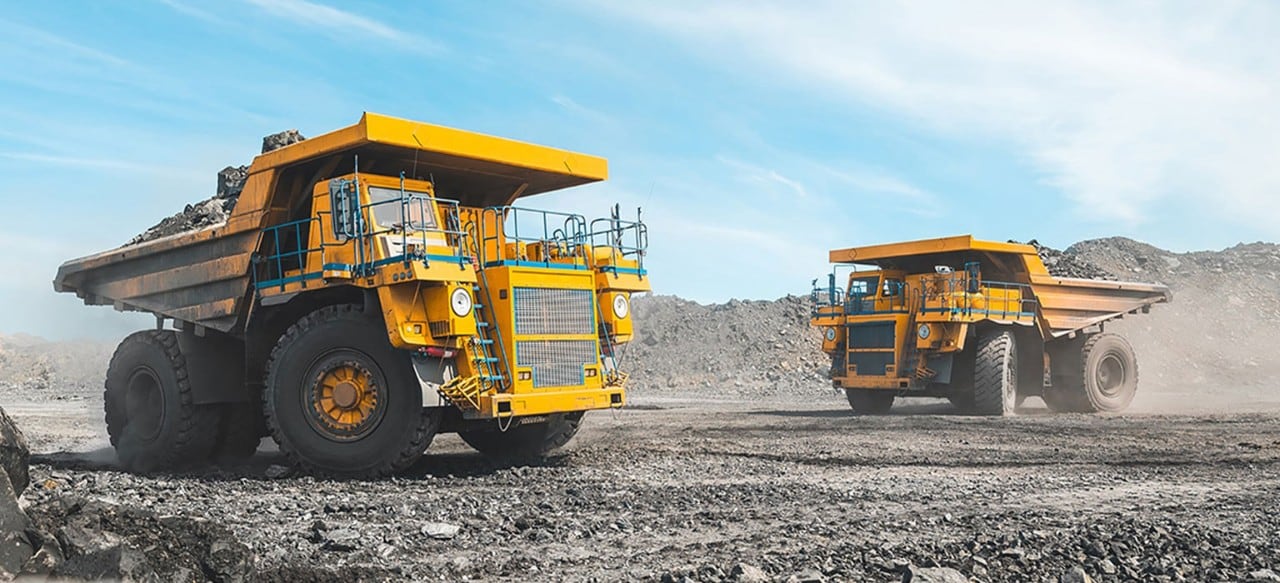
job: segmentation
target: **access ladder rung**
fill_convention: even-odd
[[[499,361],[499,359],[492,357],[475,357],[472,361],[478,362],[495,363]]]

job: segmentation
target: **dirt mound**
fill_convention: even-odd
[[[249,168],[246,164],[239,166],[229,166],[218,172],[216,193],[213,197],[197,203],[189,204],[180,212],[167,218],[130,240],[126,245],[133,245],[180,233],[199,229],[225,222],[230,215],[246,182]],[[297,130],[292,129],[263,137],[262,154],[305,140]]]
[[[633,303],[637,336],[622,354],[621,367],[631,372],[635,389],[654,391],[677,391],[700,390],[722,394],[810,394],[817,388],[828,385],[829,360],[820,350],[821,335],[808,325],[811,304],[808,298],[788,296],[772,301],[730,301],[724,304],[704,305],[671,296],[636,297]]]
[[[1270,380],[1280,373],[1280,361],[1274,357],[1273,323],[1280,320],[1280,246],[1268,243],[1240,244],[1221,251],[1171,252],[1125,238],[1108,238],[1080,242],[1068,248],[1065,253],[1096,264],[1118,279],[1166,284],[1175,292],[1172,304],[1154,306],[1150,314],[1130,317],[1108,326],[1108,330],[1123,333],[1137,349],[1142,380],[1135,406],[1137,410],[1226,409],[1245,404],[1275,401]]]
[[[26,400],[54,400],[81,399],[100,396],[106,367],[114,347],[114,343],[95,341],[75,341],[53,342],[24,335],[0,335],[0,389],[11,395],[20,394]]]

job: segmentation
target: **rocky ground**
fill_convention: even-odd
[[[108,453],[36,455],[25,504],[34,521],[91,553],[113,544],[160,557],[161,578],[237,577],[251,572],[264,579],[564,580],[569,581],[665,580],[900,581],[910,568],[946,567],[979,581],[1052,581],[1078,567],[1099,581],[1272,581],[1280,561],[1280,519],[1272,510],[1280,498],[1280,421],[1276,414],[1086,416],[1051,415],[1035,407],[1012,419],[957,417],[943,403],[909,404],[888,417],[853,417],[842,400],[819,392],[807,400],[683,400],[638,397],[631,410],[591,415],[577,441],[563,454],[536,465],[493,466],[452,437],[441,437],[420,464],[399,478],[374,482],[321,481],[281,471],[282,457],[266,447],[249,465],[197,474],[138,477],[113,470]],[[90,526],[111,533],[107,545],[80,533]],[[185,533],[185,545],[167,540],[167,532]]]
[[[854,417],[825,381],[827,363],[807,322],[807,298],[702,305],[668,296],[636,298],[637,339],[621,358],[634,375],[630,407],[617,413],[593,413],[566,453],[533,465],[493,465],[451,436],[438,437],[424,460],[404,476],[379,482],[341,482],[291,475],[269,441],[249,464],[194,474],[139,477],[118,472],[100,420],[101,374],[112,347],[109,343],[49,343],[26,337],[0,337],[0,402],[25,431],[34,453],[30,484],[20,501],[31,522],[29,544],[62,554],[62,575],[170,580],[385,580],[904,581],[1045,581],[1212,581],[1280,581],[1280,525],[1273,510],[1280,496],[1280,396],[1271,380],[1280,372],[1271,331],[1280,317],[1280,246],[1249,243],[1218,252],[1172,253],[1126,239],[1104,239],[1041,252],[1056,273],[1163,282],[1174,288],[1175,302],[1112,326],[1132,339],[1144,378],[1131,411],[1117,416],[1049,415],[1034,398],[1017,418],[991,419],[957,416],[943,401],[904,401],[888,417]]]

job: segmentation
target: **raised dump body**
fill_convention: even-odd
[[[824,328],[823,350],[832,357],[832,384],[845,390],[855,410],[870,413],[887,412],[896,396],[944,396],[963,408],[986,414],[1004,414],[1025,396],[1040,396],[1056,411],[1116,411],[1129,405],[1137,386],[1136,355],[1123,337],[1102,332],[1106,321],[1149,310],[1151,305],[1172,300],[1170,290],[1162,285],[1052,277],[1033,246],[984,241],[962,236],[830,251],[830,262],[854,268],[840,288],[833,272],[824,288],[815,286],[812,324]]]
[[[521,198],[606,179],[608,163],[599,157],[367,113],[359,123],[256,157],[236,206],[225,223],[70,261],[60,267],[54,283],[58,291],[73,292],[90,304],[152,313],[177,329],[135,333],[120,345],[107,376],[107,426],[126,466],[142,470],[250,453],[264,433],[269,433],[302,466],[328,474],[377,475],[397,471],[418,458],[436,432],[456,431],[480,452],[499,456],[543,454],[569,441],[586,410],[623,406],[627,375],[614,365],[613,350],[631,339],[630,293],[651,289],[643,263],[648,231],[642,222],[613,215],[589,222],[581,215],[513,206]]]

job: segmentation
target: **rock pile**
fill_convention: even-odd
[[[1082,258],[1076,253],[1070,251],[1064,252],[1041,244],[1033,239],[1027,243],[1035,248],[1041,259],[1050,273],[1056,277],[1090,279],[1102,279],[1107,280],[1116,279],[1111,273],[1087,260]]]
[[[225,222],[230,215],[246,182],[249,166],[227,166],[218,173],[216,195],[204,201],[187,205],[183,211],[167,218],[130,240],[126,245],[133,245],[180,233],[199,229]],[[305,140],[299,132],[293,129],[263,137],[262,154]]]
[[[810,394],[828,383],[829,360],[820,350],[820,333],[809,326],[810,302],[806,297],[788,296],[772,301],[730,301],[724,304],[704,305],[674,297],[657,295],[637,298],[633,301],[637,336],[621,353],[620,366],[632,374],[633,382],[639,390],[657,391],[694,389],[723,394]]]
[[[16,576],[68,578],[95,580],[197,580],[246,581],[253,572],[253,556],[245,545],[237,541],[226,528],[211,521],[173,516],[160,516],[150,510],[87,499],[75,495],[50,493],[60,485],[49,478],[42,483],[30,486],[29,467],[30,455],[24,435],[0,408],[0,580]],[[29,486],[40,493],[36,503],[24,509],[19,500]]]

